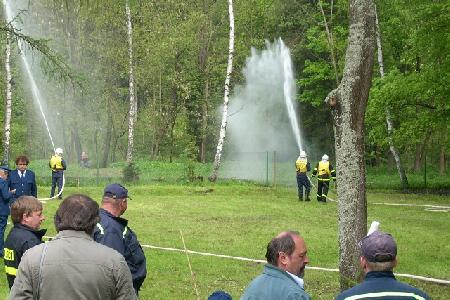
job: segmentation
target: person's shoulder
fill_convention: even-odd
[[[397,286],[401,287],[402,289],[402,290],[413,293],[422,297],[426,299],[430,299],[430,297],[423,291],[415,287],[400,281],[397,281]]]
[[[364,282],[353,287],[346,290],[345,290],[336,296],[335,300],[342,300],[346,299],[351,296],[360,294],[364,288]]]

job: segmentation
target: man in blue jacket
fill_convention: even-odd
[[[6,166],[0,166],[0,253],[2,258],[3,256],[4,235],[7,223],[8,217],[10,213],[10,204],[12,201],[15,190],[9,190],[9,186],[7,180],[10,169]]]
[[[114,249],[123,255],[132,274],[133,286],[137,295],[146,277],[147,272],[146,267],[146,259],[143,251],[139,243],[136,235],[128,226],[128,220],[120,217],[127,209],[128,199],[128,192],[126,188],[119,184],[115,183],[109,185],[105,188],[100,211],[100,220],[95,229],[93,237],[95,241]]]
[[[376,231],[371,234],[363,238],[360,243],[361,251],[360,263],[365,274],[365,278],[363,282],[343,292],[335,298],[336,300],[355,299],[400,300],[425,300],[430,299],[426,293],[418,289],[404,283],[397,281],[393,273],[393,269],[397,264],[397,247],[396,243],[391,235],[380,231]]]
[[[266,258],[268,263],[265,265],[263,273],[253,280],[242,295],[240,300],[271,300],[275,299],[280,300],[309,300],[312,298],[305,292],[303,278],[305,267],[309,262],[306,245],[303,239],[298,232],[292,231],[287,231],[281,233],[270,241],[267,247]]]
[[[16,191],[14,195],[15,199],[23,195],[30,196],[37,198],[37,187],[35,177],[35,175],[33,171],[26,169],[29,163],[29,159],[25,156],[18,156],[15,161],[16,166],[16,170],[12,170],[9,175],[8,180],[10,189],[15,189]]]

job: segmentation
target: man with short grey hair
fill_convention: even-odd
[[[360,243],[361,252],[360,263],[365,274],[365,278],[363,282],[350,289],[346,290],[336,297],[336,300],[365,299],[392,300],[423,300],[430,299],[426,293],[418,289],[404,283],[397,281],[393,273],[393,269],[397,266],[397,246],[395,241],[390,234],[379,231],[375,231],[362,239]]]
[[[281,300],[311,300],[310,296],[305,292],[303,278],[305,267],[309,262],[306,245],[302,237],[295,231],[286,231],[280,233],[270,241],[267,247],[266,258],[268,263],[265,265],[263,273],[253,280],[242,295],[240,300],[249,300],[253,299],[264,300],[270,300],[274,299]]]

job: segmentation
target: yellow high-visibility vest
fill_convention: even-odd
[[[331,173],[329,167],[330,163],[327,161],[320,161],[318,165],[318,174],[319,176],[324,175],[328,175],[328,177]]]
[[[62,158],[60,156],[54,155],[51,158],[50,162],[50,166],[52,170],[63,170],[64,168],[62,164]]]
[[[296,162],[296,168],[297,172],[303,172],[301,173],[307,172],[307,160],[305,159],[298,159]]]

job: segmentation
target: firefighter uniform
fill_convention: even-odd
[[[23,255],[27,250],[37,245],[42,243],[42,238],[46,232],[47,229],[35,230],[25,225],[19,223],[14,225],[9,234],[5,242],[4,249],[4,261],[6,274],[10,290],[13,285],[16,276],[17,270]]]
[[[322,159],[317,165],[315,169],[313,171],[313,177],[316,176],[318,181],[317,200],[320,202],[326,202],[326,198],[328,193],[330,180],[335,180],[336,174],[334,169],[330,162],[327,160]]]
[[[137,294],[147,275],[146,264],[146,259],[143,251],[135,233],[127,226],[128,220],[113,215],[104,209],[100,208],[100,221],[95,228],[93,236],[94,240],[117,251],[124,256],[125,259],[131,272],[133,282],[133,286]]]
[[[66,163],[63,158],[59,155],[55,154],[51,158],[49,162],[49,166],[52,170],[52,182],[50,198],[54,197],[56,185],[58,185],[58,193],[61,191],[63,182],[63,173],[65,169],[66,171]],[[57,198],[62,199],[62,194]]]
[[[296,167],[296,175],[298,190],[298,199],[301,200],[310,201],[310,200],[309,196],[311,187],[310,182],[307,176],[307,172],[311,170],[311,168],[310,164],[307,160],[306,155],[305,157],[299,156],[295,163]]]

